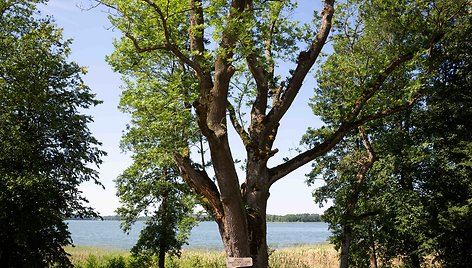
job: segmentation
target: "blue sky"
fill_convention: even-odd
[[[107,17],[106,9],[102,6],[87,11],[81,10],[78,6],[90,6],[90,0],[50,0],[48,4],[39,8],[43,14],[52,15],[59,27],[64,28],[64,37],[73,39],[71,59],[83,66],[87,67],[89,72],[83,77],[86,83],[103,103],[85,112],[94,116],[94,123],[90,125],[90,129],[95,137],[104,144],[102,149],[108,153],[99,169],[101,181],[106,189],[104,190],[92,183],[82,184],[81,189],[90,202],[90,205],[103,215],[112,215],[119,204],[119,200],[116,194],[114,180],[125,168],[131,164],[130,155],[122,152],[119,147],[120,138],[129,119],[129,115],[121,113],[117,108],[121,91],[120,87],[121,83],[120,75],[113,72],[105,61],[105,57],[113,52],[113,39],[120,36],[120,32],[112,29]],[[271,194],[268,205],[268,213],[282,215],[290,213],[322,213],[325,208],[321,208],[313,202],[311,193],[318,184],[309,188],[305,182],[305,174],[310,171],[310,165],[306,165],[273,185],[270,190]],[[313,93],[314,83],[313,79],[309,79],[305,83],[301,93],[297,98],[289,111],[282,121],[274,147],[280,151],[272,161],[273,166],[280,163],[285,156],[295,156],[295,152],[288,150],[299,145],[299,140],[308,127],[318,127],[322,123],[312,113],[308,105],[308,100]],[[307,18],[313,14],[313,10],[320,9],[320,1],[304,0],[293,17]],[[236,148],[233,152],[235,158],[242,159],[244,155],[241,143],[235,138],[230,140]]]

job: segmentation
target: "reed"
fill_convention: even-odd
[[[70,254],[70,258],[75,267],[100,268],[107,267],[106,263],[110,262],[110,260],[116,260],[123,259],[126,263],[126,259],[130,257],[130,253],[128,251],[120,250],[111,250],[104,248],[97,247],[79,246],[75,246],[73,247],[69,246],[65,247],[65,251]]]
[[[274,250],[270,256],[269,263],[270,267],[285,268],[309,268],[313,267],[326,268],[338,267],[339,264],[338,259],[338,255],[332,244],[321,244],[320,245],[310,246],[301,246]]]
[[[337,254],[332,245],[328,244],[315,245],[299,246],[287,248],[270,250],[269,265],[274,268],[302,268],[306,267],[329,268],[338,266],[338,259]],[[86,247],[69,247],[65,249],[71,256],[71,260],[75,267],[93,268],[118,267],[137,267],[139,261],[130,256],[129,252],[125,251],[109,250],[100,248]],[[189,250],[183,250],[180,258],[168,258],[166,261],[166,267],[173,268],[216,268],[225,267],[225,255],[223,251],[215,250],[209,250],[191,249]]]

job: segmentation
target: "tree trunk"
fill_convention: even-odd
[[[167,249],[169,246],[169,241],[165,241],[165,240],[161,234],[159,241],[158,265],[159,268],[165,268],[165,257]],[[168,222],[168,191],[165,191],[162,195],[162,201],[161,205],[159,209],[162,213],[162,219],[164,222]],[[168,231],[163,231],[166,232]]]
[[[166,251],[162,248],[161,247],[159,251],[158,262],[158,267],[161,268],[165,268],[165,259]]]
[[[340,263],[340,268],[347,268],[349,265],[348,261],[349,259],[349,249],[352,238],[352,228],[350,224],[346,224],[343,229],[343,237],[341,243]]]
[[[248,237],[248,242],[247,247],[241,247],[241,244],[237,244],[233,242],[235,238],[227,235],[228,232],[237,233],[241,231],[238,226],[232,225],[228,228],[220,228],[220,234],[223,240],[224,247],[228,257],[251,257],[253,261],[253,268],[268,268],[268,249],[266,237],[267,232],[266,221],[266,212],[265,208],[267,203],[267,199],[262,203],[255,203],[247,204],[250,209],[254,205],[260,207],[264,206],[264,210],[260,212],[256,212],[252,208],[247,214],[248,229],[247,232],[246,237]],[[249,253],[245,255],[241,254],[237,255],[236,254],[230,255],[228,250],[240,253],[247,250]]]
[[[373,235],[372,228],[373,227],[369,226],[369,237],[371,249],[370,255],[370,259],[371,267],[373,268],[377,268],[378,266],[376,252],[375,243]]]
[[[0,245],[0,267],[10,267],[11,265],[10,261],[11,253],[11,245],[6,241],[8,241],[10,237],[7,237],[5,241],[4,240],[3,245]]]
[[[366,150],[368,154],[368,157],[364,159],[361,167],[356,176],[356,181],[350,194],[348,197],[348,201],[346,205],[346,212],[344,216],[349,218],[349,220],[353,217],[354,211],[356,207],[359,200],[359,196],[361,191],[361,186],[364,184],[368,170],[372,167],[376,159],[375,153],[370,143],[363,127],[359,127],[359,133],[361,134]],[[348,262],[349,258],[349,250],[350,244],[352,240],[352,223],[349,221],[344,225],[343,229],[341,245],[340,268],[347,268],[349,264]]]
[[[410,256],[411,267],[416,268],[421,268],[421,263],[420,258],[417,253],[412,253]]]
[[[268,249],[266,237],[267,232],[266,221],[266,216],[264,212],[264,215],[248,215],[250,246],[250,250],[251,256],[253,260],[253,267],[264,268],[268,267]]]
[[[268,259],[267,232],[266,215],[267,203],[269,196],[269,178],[266,159],[265,157],[261,157],[249,151],[248,156],[248,161],[246,173],[246,181],[243,185],[241,190],[244,203],[247,208],[248,234],[250,249],[250,253],[253,260],[253,267],[262,268],[268,267]]]
[[[241,258],[250,256],[250,253],[248,240],[247,227],[243,225],[237,224],[242,220],[246,221],[240,213],[235,213],[229,209],[225,209],[225,215],[222,220],[223,221],[218,223],[219,227],[220,235],[221,236],[226,254],[227,257],[236,257]]]
[[[245,200],[248,207],[248,213],[247,217],[248,221],[248,231],[250,247],[250,253],[254,263],[253,267],[263,268],[268,267],[268,250],[266,234],[267,234],[266,215],[266,210],[268,194],[268,191],[255,190],[257,191],[251,194],[245,195],[249,198]]]
[[[244,209],[242,213],[235,202],[223,203],[224,213],[222,220],[218,222],[221,237],[228,257],[251,257],[253,262],[253,268],[264,268],[268,267],[268,249],[266,237],[267,232],[266,219],[266,215],[267,203],[269,195],[269,176],[265,158],[259,158],[250,153],[248,159],[246,174],[246,181],[241,186],[238,197]],[[243,215],[243,217],[234,218],[238,215]],[[236,220],[242,224],[235,224]]]
[[[220,196],[223,213],[223,217],[217,221],[227,257],[249,257],[248,229],[247,225],[246,212],[241,196],[240,187],[238,183],[238,179],[226,134],[219,139],[209,143],[212,161],[214,166],[215,174],[220,191]]]

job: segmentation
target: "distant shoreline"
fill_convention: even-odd
[[[275,215],[267,214],[267,222],[283,222],[294,223],[299,222],[303,223],[310,222],[324,222],[322,219],[322,215],[318,214],[302,213],[304,214],[295,214],[279,215]],[[93,220],[116,221],[121,221],[122,219],[117,214],[112,216],[103,216],[100,218],[80,218],[78,217],[65,219],[68,220]],[[200,222],[207,221],[213,221],[210,216],[204,215],[195,216]],[[147,221],[150,217],[141,217],[136,220],[139,221]]]

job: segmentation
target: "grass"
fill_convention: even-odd
[[[314,245],[308,246],[301,246],[289,248],[281,249],[277,249],[271,254],[269,259],[269,263],[271,267],[283,268],[290,268],[294,267],[301,268],[315,267],[324,268],[339,267],[338,254],[332,244],[325,244]]]
[[[128,258],[130,255],[129,251],[119,250],[111,250],[104,248],[97,247],[79,246],[73,247],[69,246],[65,248],[66,252],[70,254],[72,263],[76,264],[80,263],[84,263],[88,261],[93,258],[98,262],[102,262],[108,259],[115,258],[119,257]]]
[[[331,244],[325,243],[325,244],[297,246],[288,248],[274,249],[270,249],[269,267],[274,268],[306,268],[310,267],[323,268],[333,268],[339,266],[338,254]],[[152,259],[150,267],[142,260],[132,257],[128,251],[112,250],[108,250],[103,248],[83,247],[66,247],[66,251],[71,255],[71,260],[76,268],[150,268],[157,267],[157,259]],[[226,267],[225,260],[225,253],[221,250],[214,250],[193,249],[182,251],[181,258],[166,258],[166,268],[215,268]],[[441,266],[432,262],[432,256],[423,263],[422,267],[435,268]],[[405,267],[399,259],[394,262],[392,267]]]
[[[338,266],[338,260],[337,253],[331,244],[321,244],[320,245],[298,246],[295,247],[271,250],[269,261],[270,267],[285,268],[302,268],[306,267],[329,268]],[[82,268],[112,268],[143,267],[142,262],[130,256],[129,252],[125,251],[108,250],[104,249],[88,247],[69,247],[65,250],[71,254],[71,260],[75,267]],[[183,250],[181,258],[166,258],[166,267],[173,268],[213,268],[226,267],[225,260],[225,255],[223,251],[213,250],[202,250],[193,249],[189,250]]]

